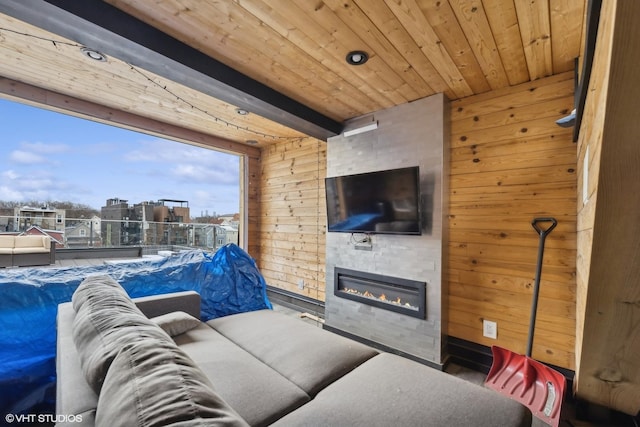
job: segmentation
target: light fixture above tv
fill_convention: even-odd
[[[363,126],[344,131],[343,135],[345,136],[343,137],[348,137],[374,130],[378,128],[378,123],[377,121],[373,121]]]

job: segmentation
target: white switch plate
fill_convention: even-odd
[[[303,279],[299,279],[298,282],[298,288],[299,290],[303,290],[304,288],[304,281]]]
[[[497,323],[493,321],[485,320],[483,320],[483,336],[489,338],[493,339],[497,339]]]

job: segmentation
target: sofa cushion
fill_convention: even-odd
[[[16,236],[14,244],[14,253],[26,253],[27,251],[36,252],[50,252],[50,237],[46,236],[38,235],[26,235],[24,236]]]
[[[197,365],[213,383],[216,391],[244,420],[254,427],[266,426],[310,400],[309,396],[301,389],[274,370],[204,323],[203,324],[174,338],[176,343]]]
[[[166,341],[150,338],[125,344],[113,361],[105,379],[99,398],[96,413],[96,426],[117,427],[143,426],[147,427],[171,425],[226,426],[249,426],[246,422],[214,392],[211,383],[191,359],[174,344]]]
[[[182,311],[176,311],[152,318],[151,320],[163,329],[169,336],[174,337],[190,330],[200,325],[202,321]]]
[[[0,235],[0,254],[12,254],[14,245],[15,236],[11,235]]]
[[[56,387],[56,413],[72,415],[85,414],[89,411],[94,411],[97,406],[97,395],[87,383],[81,367],[79,356],[73,341],[72,326],[75,315],[71,302],[58,305],[57,322],[57,338],[56,371],[57,376]]]
[[[338,378],[344,375],[365,361],[378,354],[376,350],[357,342],[329,332],[278,312],[270,310],[261,310],[233,315],[211,320],[207,323],[231,340],[298,386],[312,397],[320,390]]]
[[[278,421],[273,426],[303,426],[307,427],[343,425],[368,427],[375,426],[412,426],[435,427],[447,426],[466,427],[530,427],[532,420],[530,411],[518,403],[490,390],[410,360],[391,354],[381,354],[366,362],[319,393],[314,400]]]
[[[143,315],[128,296],[126,292],[117,282],[107,275],[97,275],[86,278],[80,285],[72,296],[72,301],[76,314],[73,323],[73,338],[81,363],[83,372],[88,383],[96,393],[100,392],[101,386],[110,364],[122,346],[130,342],[146,338],[153,338],[172,342],[170,337],[157,325]]]

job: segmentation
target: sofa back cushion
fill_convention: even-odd
[[[0,235],[0,248],[13,249],[14,246],[15,236],[11,235]]]
[[[74,343],[78,352],[83,372],[88,383],[98,395],[110,365],[120,349],[127,343],[143,339],[153,339],[172,342],[170,337],[154,323],[143,315],[131,300],[124,289],[117,282],[107,275],[97,275],[86,278],[80,285],[72,296],[72,302],[76,315],[74,319],[72,333]]]
[[[143,426],[147,427],[171,425],[175,423],[182,425],[214,426],[249,426],[246,422],[213,391],[213,387],[206,376],[190,358],[174,343],[161,340],[148,339],[125,344],[114,359],[105,380],[98,402],[96,413],[96,426],[114,427],[125,426]]]
[[[27,235],[23,236],[16,236],[14,246],[16,248],[42,248],[49,249],[50,245],[50,237],[46,236],[38,235]]]
[[[14,235],[0,235],[0,255],[10,255],[13,253],[14,239]],[[0,263],[4,266],[11,266],[11,261],[6,259],[0,259]],[[11,257],[6,257],[9,258]]]

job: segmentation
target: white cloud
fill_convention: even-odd
[[[179,162],[183,163],[210,164],[217,162],[223,162],[228,158],[236,159],[236,156],[209,149],[198,147],[183,143],[159,139],[139,142],[140,148],[125,153],[124,160],[131,162],[139,162],[174,163]]]
[[[40,192],[44,191],[48,191],[52,189],[58,187],[54,183],[52,179],[47,177],[32,177],[28,178],[24,178],[18,181],[16,186],[20,189],[24,191]]]
[[[25,199],[25,198],[21,192],[3,185],[4,186],[0,186],[0,200],[11,201],[20,201]]]
[[[34,143],[27,142],[23,142],[19,145],[24,149],[30,151],[37,152],[43,154],[52,154],[68,152],[71,148],[65,144],[55,144],[38,142]]]
[[[7,180],[14,180],[20,177],[20,175],[14,171],[12,170],[8,170],[3,172],[2,173],[2,177]]]
[[[17,163],[29,165],[30,164],[56,163],[51,157],[51,156],[69,151],[70,147],[65,144],[49,144],[38,142],[34,143],[28,142],[20,142],[20,148],[12,151],[9,156],[10,161]]]
[[[140,148],[127,152],[124,156],[125,161],[132,163],[142,162],[155,164],[155,168],[146,167],[144,171],[147,176],[160,177],[164,176],[186,183],[199,183],[215,185],[239,185],[239,162],[237,156],[228,154],[213,150],[165,140],[158,139],[140,142]]]
[[[239,183],[238,171],[230,170],[222,165],[213,165],[209,166],[205,165],[198,165],[181,163],[170,169],[170,171],[173,176],[186,182],[194,182],[226,185],[237,184]]]
[[[38,164],[46,162],[46,158],[40,155],[30,152],[19,150],[15,150],[10,154],[9,159],[13,162],[24,164]]]

